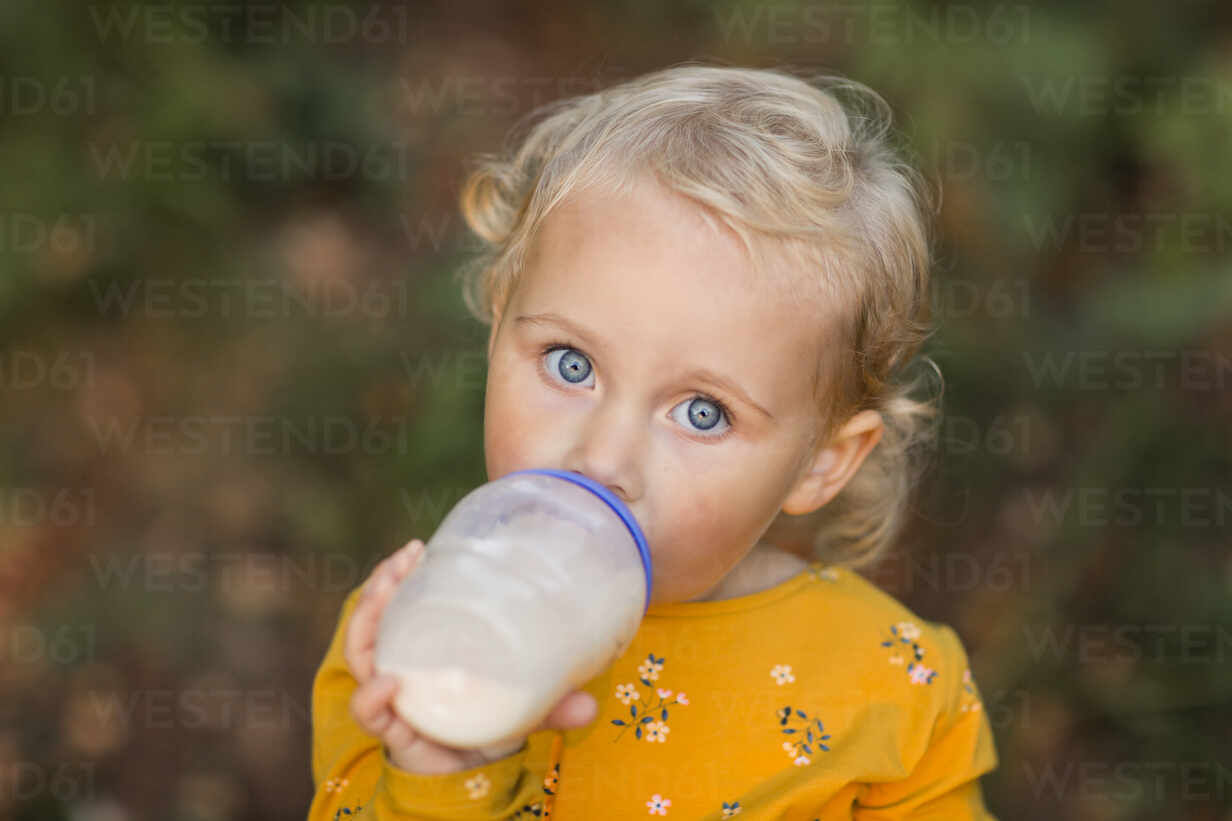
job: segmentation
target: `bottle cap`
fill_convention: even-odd
[[[589,490],[609,505],[624,523],[635,541],[642,561],[646,583],[646,598],[643,615],[648,611],[652,587],[652,563],[647,543],[643,533],[633,514],[623,502],[600,483],[577,472],[551,469],[527,469],[512,472],[506,475],[527,474],[540,474],[549,475],[568,480]]]

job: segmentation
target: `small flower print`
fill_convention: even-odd
[[[906,660],[906,672],[912,684],[931,684],[937,675],[936,671],[921,664],[925,651],[916,640],[921,634],[920,628],[914,622],[904,621],[890,626],[890,637],[881,642],[881,647],[894,648],[888,660],[890,664],[902,666]],[[896,650],[903,645],[910,645],[911,652],[909,661]]]
[[[978,693],[976,692],[970,668],[963,672],[963,686],[966,693],[963,697],[962,712],[975,712],[981,709]]]
[[[817,578],[830,582],[835,582],[840,577],[837,569],[830,567],[820,567],[816,564],[810,565],[809,572]]]
[[[326,792],[340,791],[349,784],[349,780],[344,778],[342,779],[335,779],[331,778],[324,783],[323,788]]]
[[[478,799],[484,797],[490,789],[491,783],[487,776],[482,772],[472,778],[467,780],[464,785],[468,791],[470,799]]]
[[[629,719],[612,719],[611,723],[622,728],[613,741],[618,741],[629,727],[633,727],[635,738],[641,740],[645,731],[647,741],[665,742],[670,729],[667,724],[669,716],[668,707],[678,704],[684,706],[690,704],[684,693],[677,693],[674,699],[669,701],[673,694],[672,690],[665,688],[656,689],[658,700],[656,704],[643,703],[639,713],[640,694],[632,683],[617,686],[616,696],[629,710]],[[648,687],[650,679],[657,679],[665,663],[665,657],[655,657],[652,652],[637,670],[643,681]]]
[[[645,802],[648,808],[648,814],[667,815],[667,809],[671,804],[671,800],[664,798],[658,794],[654,794],[650,801]]]
[[[898,634],[905,640],[912,641],[920,637],[920,629],[914,622],[901,622],[896,625]]]
[[[738,801],[730,804],[727,802],[723,802],[722,813],[722,819],[730,818],[738,814],[743,810]]]
[[[783,734],[793,736],[793,740],[785,741],[782,748],[797,766],[804,766],[810,763],[810,759],[804,754],[813,755],[815,746],[818,751],[829,751],[830,747],[823,742],[830,740],[831,735],[825,732],[823,722],[819,719],[815,718],[810,721],[808,714],[802,710],[787,705],[775,712]],[[797,717],[804,723],[794,727],[786,726]]]
[[[559,774],[560,764],[556,763],[552,772],[545,779],[543,789],[546,794],[550,795],[554,795],[559,782]]]
[[[660,658],[656,659],[653,654],[649,654],[648,659],[638,667],[638,672],[644,685],[649,686],[651,681],[657,681],[660,673],[663,667],[664,659]]]
[[[667,733],[670,732],[670,728],[664,722],[652,721],[647,724],[646,728],[646,741],[664,743],[667,739]]]
[[[639,699],[640,695],[632,683],[618,685],[616,692],[616,696],[626,707],[631,701]]]
[[[531,817],[547,819],[549,817],[542,802],[534,802],[536,803],[523,805],[511,818],[515,820]]]
[[[789,665],[783,665],[781,664],[776,666],[769,672],[779,686],[795,681],[795,677],[792,673],[792,667]]]

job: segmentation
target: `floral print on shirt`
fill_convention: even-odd
[[[645,803],[650,814],[666,815],[668,809],[672,803],[670,799],[664,798],[659,794],[654,794],[650,800]]]
[[[544,813],[544,805],[540,802],[534,802],[536,803],[524,805],[510,818],[515,819],[523,819],[532,817],[537,818],[548,818]]]
[[[667,723],[669,716],[668,707],[676,705],[686,706],[690,703],[685,693],[674,693],[671,689],[659,688],[655,690],[659,701],[650,706],[649,695],[646,701],[642,701],[642,694],[633,683],[626,683],[616,686],[615,697],[629,708],[630,720],[612,719],[611,724],[622,728],[613,741],[618,741],[631,726],[635,729],[634,738],[652,743],[666,743],[670,729]],[[638,669],[641,682],[649,688],[652,681],[657,681],[666,659],[650,653]]]
[[[915,641],[921,634],[920,628],[914,622],[904,621],[890,626],[890,638],[881,642],[881,647],[890,647],[896,650],[888,659],[890,664],[900,666],[906,663],[906,672],[911,684],[932,684],[938,673],[921,663],[925,654],[923,648]],[[898,651],[903,644],[910,644],[910,657],[909,661]]]
[[[775,713],[782,733],[795,736],[793,740],[783,742],[783,748],[796,766],[806,766],[812,762],[807,756],[814,754],[813,746],[819,751],[828,752],[830,748],[823,742],[830,740],[831,734],[825,733],[823,722],[815,717],[810,723],[808,715],[802,710],[786,705]],[[797,727],[787,727],[789,721],[795,721],[797,717],[804,722]],[[816,733],[812,730],[816,727]]]
[[[981,703],[972,678],[971,670],[968,667],[963,674],[963,681],[964,693],[962,700],[961,712],[975,712],[981,710]]]

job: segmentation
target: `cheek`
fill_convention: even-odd
[[[484,433],[485,461],[490,481],[514,470],[538,466],[546,455],[541,453],[545,432],[540,427],[545,417],[526,402],[527,387],[516,383],[514,379],[494,377],[489,379],[485,396]]]

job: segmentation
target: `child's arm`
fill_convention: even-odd
[[[510,754],[494,761],[474,751],[460,751],[416,739],[413,730],[391,712],[392,683],[372,676],[371,645],[379,615],[397,583],[414,569],[422,544],[416,540],[381,563],[361,589],[352,592],[344,603],[337,630],[313,684],[312,707],[313,773],[317,791],[309,813],[309,820],[342,818],[363,808],[365,815],[378,819],[505,819],[543,797],[545,762],[529,760],[526,742]],[[594,720],[589,711],[580,708],[577,694],[570,694],[543,724],[544,729],[562,729]]]
[[[985,806],[978,777],[997,768],[998,760],[990,724],[973,682],[963,673],[969,669],[967,656],[956,633],[948,626],[938,625],[937,642],[946,661],[944,669],[955,671],[949,680],[945,707],[935,722],[927,747],[908,777],[899,781],[872,784],[855,808],[853,818],[859,821],[897,821],[904,818],[913,821],[997,821]]]

